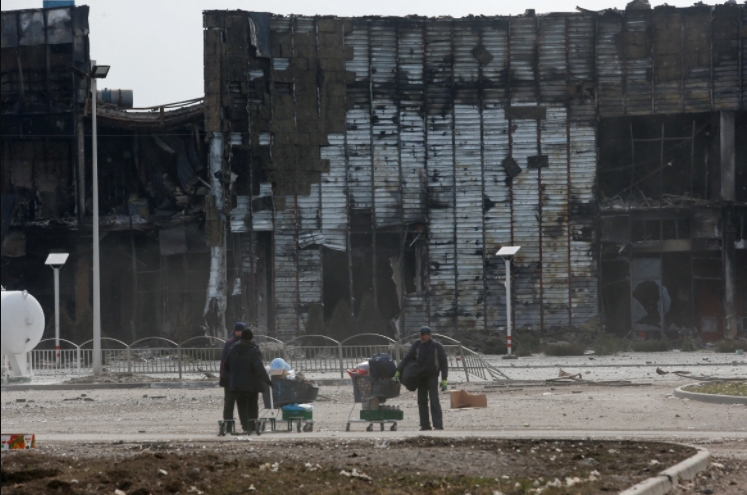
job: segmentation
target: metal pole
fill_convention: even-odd
[[[53,267],[54,273],[54,282],[55,304],[55,353],[56,357],[55,361],[59,364],[60,358],[60,318],[59,314],[60,310],[59,297],[59,267]]]
[[[338,344],[339,359],[340,369],[340,375],[341,379],[344,379],[344,365],[343,348],[342,344]]]
[[[462,361],[462,364],[466,379],[468,383],[470,382],[468,368],[466,361],[466,358],[462,344],[460,342],[459,349],[460,357]]]
[[[99,231],[99,208],[98,185],[98,154],[97,131],[97,85],[96,78],[90,78],[91,84],[92,116],[92,174],[93,206],[93,355],[92,360],[93,376],[99,376],[102,372],[101,339],[100,274]]]
[[[511,275],[510,271],[511,267],[511,258],[508,257],[504,259],[505,264],[506,280],[505,284],[506,290],[507,323],[507,356],[512,356],[512,306],[511,301],[512,297],[511,286]]]

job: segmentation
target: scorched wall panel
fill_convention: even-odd
[[[725,5],[576,13],[482,18],[333,18],[273,17],[271,39],[274,60],[271,81],[249,77],[258,89],[269,82],[274,120],[294,123],[290,133],[309,133],[310,146],[300,137],[271,136],[270,155],[295,159],[301,169],[309,152],[320,151],[307,183],[296,184],[303,194],[275,196],[275,211],[263,210],[262,229],[274,228],[275,288],[277,332],[290,335],[302,330],[309,304],[321,303],[323,273],[320,245],[340,250],[350,249],[350,219],[355,217],[358,230],[407,234],[423,259],[423,290],[403,295],[406,331],[428,322],[439,332],[478,328],[502,329],[505,319],[504,265],[494,252],[509,243],[523,247],[515,262],[516,326],[538,328],[582,323],[598,315],[596,233],[597,117],[664,114],[745,108],[745,6]],[[242,219],[253,198],[241,197],[232,219],[236,231],[243,231]],[[340,110],[340,127],[323,119]],[[333,85],[346,81],[339,102]],[[320,139],[312,128],[315,121],[326,130]],[[344,56],[344,72],[334,63]],[[371,214],[370,228],[360,220]]]

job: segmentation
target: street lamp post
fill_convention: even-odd
[[[98,154],[97,131],[97,79],[104,79],[108,74],[110,66],[93,65],[90,75],[92,108],[92,162],[93,216],[93,352],[92,369],[94,377],[102,374],[101,338],[101,311],[100,288],[99,209],[98,178]]]
[[[507,359],[516,358],[512,354],[512,328],[513,324],[512,319],[512,301],[511,278],[511,261],[521,248],[520,246],[508,246],[506,247],[502,247],[497,253],[497,255],[503,258],[505,263],[506,282],[505,283],[506,290],[507,334],[507,353],[505,357]]]
[[[51,267],[54,271],[54,283],[55,305],[55,350],[56,362],[59,362],[60,358],[60,325],[59,282],[59,270],[65,263],[69,257],[69,253],[50,253],[46,259],[45,264]]]
[[[92,172],[93,228],[93,357],[92,362],[93,374],[97,376],[102,373],[101,336],[100,278],[99,229],[98,173],[97,113],[97,79],[105,79],[111,67],[106,65],[97,65],[92,61],[91,73],[86,73],[75,67],[70,67],[75,73],[90,80],[91,84],[92,118]]]

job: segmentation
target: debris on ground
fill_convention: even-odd
[[[66,384],[113,384],[136,383],[171,382],[176,382],[181,380],[170,378],[156,378],[146,375],[133,373],[124,372],[120,373],[105,373],[99,376],[85,376],[75,377],[65,381]]]
[[[14,455],[2,454],[2,495],[44,493],[70,493],[71,479],[79,480],[75,493],[114,493],[118,489],[128,494],[170,495],[178,492],[199,495],[203,493],[256,493],[286,495],[302,487],[305,493],[364,493],[368,495],[419,493],[525,494],[544,486],[543,495],[566,493],[571,486],[574,494],[585,495],[619,492],[693,455],[695,448],[655,442],[610,441],[457,439],[437,437],[418,437],[404,440],[392,440],[387,449],[375,449],[373,439],[359,440],[344,439],[268,441],[262,444],[216,442],[204,444],[168,442],[114,445],[83,442],[41,446],[37,453],[19,452]],[[156,481],[143,473],[159,473]],[[650,460],[655,458],[660,464],[652,466]],[[620,452],[612,456],[607,450]],[[439,462],[422,462],[436,458]],[[582,464],[578,460],[594,459]],[[500,465],[500,476],[494,471]]]

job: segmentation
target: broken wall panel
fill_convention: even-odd
[[[481,95],[479,86],[480,70],[480,60],[475,56],[474,47],[480,46],[480,32],[477,25],[466,22],[454,23],[453,47],[455,87],[454,118],[455,201],[456,285],[458,293],[457,330],[485,329],[484,281],[482,202],[483,166],[482,160]]]
[[[283,338],[292,338],[298,335],[300,331],[300,316],[302,312],[299,306],[299,287],[301,274],[299,272],[299,251],[297,241],[297,228],[296,205],[294,198],[286,202],[285,209],[276,211],[274,221],[274,267],[273,271],[274,295],[274,314],[276,335]]]
[[[425,40],[425,106],[427,122],[427,151],[429,226],[428,246],[429,258],[429,286],[431,325],[436,332],[451,332],[456,324],[457,302],[455,240],[454,182],[455,178],[453,136],[454,131],[452,89],[453,67],[452,22],[449,18],[427,22]]]
[[[345,134],[331,134],[329,138],[329,146],[322,148],[322,159],[328,160],[330,164],[330,172],[322,176],[321,189],[321,230],[324,237],[324,245],[332,249],[346,251],[347,247],[347,230],[348,226],[347,213],[348,206],[347,201],[345,147]]]
[[[596,240],[594,235],[596,222],[596,176],[597,164],[596,129],[593,122],[572,120],[569,125],[570,167],[570,200],[569,204],[570,222],[570,270],[571,295],[571,324],[583,323],[598,315],[598,283],[597,256],[595,252]]]
[[[510,179],[502,163],[510,153],[510,123],[504,110],[508,103],[507,78],[508,54],[509,44],[507,19],[493,19],[482,24],[482,44],[494,58],[482,66],[483,95],[482,110],[482,119],[483,123],[482,136],[484,192],[483,203],[483,229],[487,263],[485,273],[487,292],[485,296],[487,309],[486,324],[489,329],[504,328],[506,324],[505,303],[505,267],[503,261],[495,258],[495,253],[503,246],[512,244],[512,227]]]
[[[708,7],[694,7],[682,10],[682,47],[683,63],[682,67],[683,93],[683,111],[691,113],[711,110],[710,84],[711,80],[711,17]]]
[[[652,27],[653,35],[653,72],[655,113],[674,113],[682,111],[683,103],[683,83],[684,79],[683,66],[683,34],[682,13],[673,8],[662,7],[654,10]]]
[[[355,74],[355,81],[347,87],[347,104],[348,108],[346,120],[347,132],[348,177],[351,202],[351,207],[357,209],[372,208],[372,199],[371,164],[372,156],[371,141],[370,94],[369,79],[370,69],[368,24],[364,21],[356,21],[352,33],[346,34],[345,39],[346,46],[352,47],[354,54],[353,58],[346,65],[346,69]]]
[[[563,108],[548,108],[547,119],[541,122],[541,148],[543,155],[548,156],[548,167],[540,169],[540,193],[542,195],[541,228],[542,267],[541,265],[543,323],[545,327],[553,327],[568,325],[569,319],[569,287],[568,283],[569,263],[569,223],[568,187],[569,173],[567,134],[567,111]]]
[[[398,143],[398,118],[396,76],[397,66],[396,55],[397,38],[396,23],[381,21],[372,21],[369,26],[370,44],[370,56],[372,95],[371,108],[371,124],[372,162],[369,169],[373,177],[375,223],[376,227],[386,227],[401,224],[401,200],[400,169]]]
[[[397,24],[397,53],[398,65],[396,77],[397,83],[400,162],[401,166],[402,214],[405,223],[424,223],[427,215],[426,200],[426,189],[427,181],[425,165],[425,123],[422,112],[424,101],[423,87],[424,67],[423,20],[400,20]]]
[[[623,25],[621,17],[612,13],[606,13],[597,18],[596,40],[597,93],[599,104],[599,112],[602,116],[609,115],[620,115],[625,113],[623,77],[624,72],[623,33]]]
[[[631,10],[626,12],[622,22],[622,52],[624,76],[623,82],[624,92],[623,96],[626,114],[645,114],[654,111],[653,80],[654,76],[653,57],[653,44],[654,28],[651,11],[643,10]]]
[[[740,40],[742,36],[740,22],[740,12],[745,10],[744,6],[735,4],[716,5],[712,12],[712,60],[713,72],[712,76],[713,108],[717,110],[725,110],[743,108],[743,102],[740,102],[740,88],[742,83],[739,71],[740,61]]]

